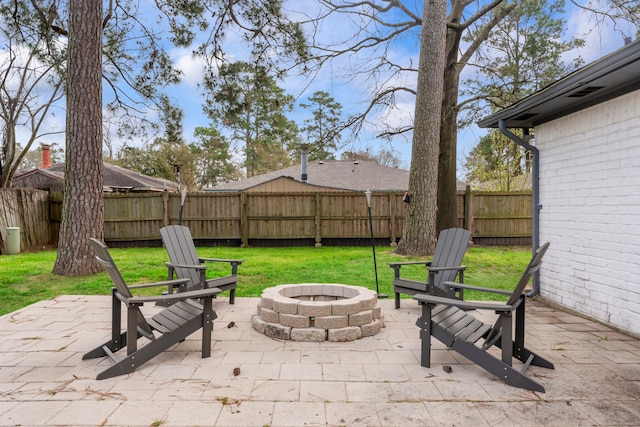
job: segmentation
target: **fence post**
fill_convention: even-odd
[[[241,239],[243,247],[248,247],[249,232],[248,215],[247,197],[245,192],[240,192],[241,212],[241,235],[242,233]]]
[[[319,191],[314,194],[315,202],[315,247],[322,247],[321,238],[322,240],[321,231],[321,215],[322,207],[321,205],[322,201],[321,196]]]
[[[169,192],[164,190],[163,195],[163,226],[166,226],[170,225],[169,206]]]
[[[395,248],[396,244],[396,217],[395,200],[396,196],[395,193],[388,194],[389,212],[389,219],[390,225],[389,223],[390,237],[390,246]]]
[[[472,198],[472,194],[470,185],[466,185],[465,189],[464,204],[464,228],[471,231],[471,228],[473,220]]]

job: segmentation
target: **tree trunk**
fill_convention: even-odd
[[[12,171],[15,154],[16,140],[15,130],[18,125],[14,122],[7,121],[4,125],[2,148],[3,149],[4,159],[0,155],[0,188],[9,188],[11,184]]]
[[[101,270],[89,245],[89,237],[103,238],[103,171],[102,146],[102,1],[69,0],[69,28],[67,76],[66,154],[65,177],[62,220],[60,230],[57,258],[52,273],[67,276],[75,276],[92,274]]]
[[[457,207],[457,108],[459,89],[459,67],[458,60],[461,31],[456,28],[448,28],[447,33],[445,75],[442,102],[442,119],[439,145],[440,149],[440,158],[438,174],[438,198],[437,233],[444,229],[458,227]]]
[[[411,196],[401,240],[396,251],[401,254],[422,255],[431,254],[435,251],[438,180],[439,147],[442,103],[442,95],[444,82],[447,0],[424,1],[417,90],[415,108],[415,118],[409,184],[409,191]]]

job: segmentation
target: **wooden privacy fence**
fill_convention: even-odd
[[[159,243],[159,230],[163,225],[182,223],[190,228],[194,237],[201,244],[240,245],[351,244],[369,243],[371,238],[366,198],[363,192],[335,192],[276,193],[226,192],[214,193],[192,193],[188,195],[180,218],[181,196],[177,193],[137,193],[105,195],[104,233],[106,241],[122,245],[139,245],[146,241]],[[458,226],[471,230],[475,242],[481,244],[529,244],[531,240],[531,193],[479,193],[467,191],[458,193]],[[404,193],[381,193],[372,193],[371,205],[374,234],[377,243],[395,244],[401,237],[406,205],[402,200]],[[52,218],[53,229],[59,218]],[[54,207],[51,213],[62,212]]]
[[[104,232],[106,241],[121,246],[160,245],[159,227],[180,222],[190,228],[194,237],[203,245],[310,245],[369,244],[371,239],[366,198],[363,192],[337,192],[301,193],[252,193],[248,192],[194,193],[187,196],[181,219],[180,212],[181,196],[177,193],[146,193],[112,194],[104,196]],[[531,193],[491,193],[466,191],[458,194],[458,226],[470,229],[477,244],[531,244]],[[6,227],[20,227],[21,246],[23,250],[42,246],[56,242],[62,213],[60,196],[52,197],[45,191],[29,189],[1,189],[0,194],[0,252],[5,253]],[[406,206],[402,200],[403,192],[393,193],[373,193],[371,203],[373,230],[377,244],[395,244],[401,237]]]
[[[7,227],[19,227],[20,237],[20,248],[25,249],[45,246],[53,240],[50,232],[49,193],[43,190],[11,188],[7,189],[0,189],[0,253],[7,254]]]
[[[320,245],[328,241],[343,241],[370,238],[367,204],[364,194],[347,192],[321,193],[226,193],[193,193],[188,195],[180,218],[181,195],[174,193],[160,193],[104,195],[105,209],[104,221],[105,241],[122,242],[159,239],[159,228],[165,225],[180,223],[189,227],[195,239],[228,244],[241,244],[247,246],[256,244],[267,245],[285,242],[292,245],[296,240]],[[386,239],[392,242],[397,241],[401,234],[404,210],[401,194],[380,193],[372,195],[372,215],[375,239]]]

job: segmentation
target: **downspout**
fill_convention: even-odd
[[[542,206],[539,202],[539,150],[534,146],[528,143],[507,129],[506,123],[502,118],[499,122],[499,130],[503,134],[516,143],[524,148],[532,154],[532,243],[532,252],[534,253],[539,247],[539,234],[540,212]],[[533,282],[532,291],[526,296],[533,297],[539,293],[540,287],[539,271],[536,271],[533,276]]]

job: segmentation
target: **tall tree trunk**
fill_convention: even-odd
[[[68,276],[88,275],[101,270],[89,245],[89,237],[103,238],[103,175],[102,142],[102,1],[69,0],[69,29],[67,75],[66,155],[63,213],[60,230],[58,251],[53,273]]]
[[[415,117],[409,185],[411,201],[408,207],[402,238],[396,251],[401,254],[425,255],[434,253],[436,240],[436,228],[439,150],[444,69],[445,65],[446,17],[447,0],[426,0],[424,4],[420,47],[419,68],[414,118]]]
[[[459,68],[458,59],[461,30],[457,28],[449,28],[447,32],[446,57],[442,105],[442,119],[439,146],[438,194],[437,233],[444,229],[458,227],[457,208],[457,108],[459,89]]]

